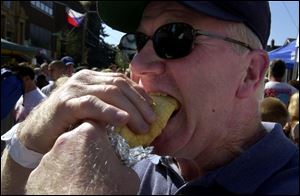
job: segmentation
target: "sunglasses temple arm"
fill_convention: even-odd
[[[229,42],[237,44],[242,46],[245,47],[251,51],[254,49],[250,46],[250,45],[240,41],[232,39],[228,37],[224,37],[219,35],[214,34],[203,31],[198,30],[194,33],[196,33],[196,35],[203,35],[209,37],[216,38],[214,39],[219,39]]]

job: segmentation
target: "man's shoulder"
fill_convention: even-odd
[[[47,97],[49,95],[53,87],[55,86],[53,82],[51,83],[50,83],[42,88],[41,90],[43,94],[44,93]]]
[[[52,81],[51,83],[50,83],[42,88],[41,90],[43,91],[44,89],[48,89],[52,87],[54,84]]]
[[[274,127],[269,131],[268,136],[265,137],[264,142],[259,144],[266,149],[257,149],[262,152],[260,155],[262,159],[257,159],[260,160],[255,167],[260,167],[261,165],[260,171],[264,173],[265,178],[264,182],[261,183],[256,192],[266,194],[294,194],[299,193],[299,149],[296,145],[291,142],[291,140],[284,135],[282,128],[279,124],[267,123],[264,123],[264,127],[269,130],[273,124]],[[266,156],[263,159],[262,156]],[[258,176],[260,175],[258,172]]]
[[[259,192],[269,194],[289,194],[287,195],[294,194],[299,194],[299,149],[295,151],[293,155],[285,165],[272,175],[273,176],[263,183],[261,187],[260,186],[261,191],[257,191]]]
[[[291,85],[285,82],[278,82],[274,81],[270,81],[265,84],[265,89],[287,89],[294,90],[295,88]]]

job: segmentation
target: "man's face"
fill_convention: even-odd
[[[48,68],[48,64],[47,66],[43,66],[41,70],[41,72],[45,74],[47,77],[49,75]]]
[[[74,72],[74,64],[69,64],[68,67],[68,76],[72,76],[72,75]]]
[[[51,63],[48,68],[49,76],[51,80],[55,81],[60,77],[65,74],[65,70],[62,68],[55,66],[54,67]]]
[[[174,97],[179,101],[181,106],[179,110],[169,121],[162,133],[154,142],[157,153],[183,156],[186,158],[194,158],[200,154],[202,150],[208,147],[228,133],[226,128],[233,118],[231,109],[234,104],[236,91],[244,73],[243,56],[238,54],[232,49],[232,45],[225,41],[203,36],[197,36],[191,53],[184,57],[177,59],[169,60],[160,58],[155,52],[153,48],[153,43],[150,39],[143,48],[133,59],[131,63],[132,73],[132,78],[142,86],[148,92],[158,92],[167,94]],[[138,30],[149,36],[153,36],[154,32],[162,25],[173,22],[183,22],[189,24],[195,28],[234,38],[225,31],[226,23],[192,11],[177,3],[173,2],[152,2],[146,8]]]

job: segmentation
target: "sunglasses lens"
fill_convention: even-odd
[[[191,52],[193,45],[194,38],[193,29],[190,25],[183,23],[170,23],[158,28],[152,38],[154,49],[158,56],[164,59],[175,59],[180,58],[186,56]],[[130,55],[130,56],[134,56],[138,52],[142,50],[142,49],[150,38],[146,35],[140,32],[134,33],[129,33],[123,36],[120,42],[119,47],[122,51]]]
[[[173,24],[168,24],[161,27],[157,30],[153,37],[154,48],[158,56],[165,59],[174,59],[183,57],[189,54],[192,50],[194,37],[192,27],[186,24],[180,23],[171,23]]]
[[[149,39],[150,38],[146,35],[140,32],[136,32],[135,37],[136,35],[136,41],[137,51],[141,51],[142,49],[146,44]]]
[[[120,50],[121,50],[123,54],[127,56],[127,57],[130,62],[136,53],[137,52],[136,37],[134,33],[129,33],[127,34],[126,34],[122,37],[118,46]]]
[[[120,41],[119,47],[122,51],[132,57],[129,59],[131,60],[133,56],[143,48],[149,39],[148,36],[142,33],[138,32],[134,33],[128,33],[123,36]]]

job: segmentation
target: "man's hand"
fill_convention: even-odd
[[[149,129],[149,124],[155,120],[155,115],[151,107],[151,99],[141,87],[122,74],[118,73],[104,73],[87,70],[83,70],[75,74],[64,84],[52,93],[49,98],[42,103],[38,108],[29,115],[25,122],[21,124],[20,129],[19,138],[26,147],[30,149],[44,154],[51,149],[56,139],[62,134],[83,121],[88,120],[92,120],[101,124],[122,125],[127,124],[133,130],[137,132],[145,132]]]
[[[91,193],[89,186],[96,185],[97,192],[123,192],[122,184],[118,183],[121,179],[127,191],[131,186],[127,186],[127,174],[132,176],[131,170],[122,165],[120,161],[115,157],[110,143],[100,143],[100,149],[95,139],[91,140],[89,131],[86,138],[82,140],[81,130],[95,130],[102,139],[97,138],[97,142],[105,140],[106,136],[106,131],[103,127],[108,124],[115,126],[126,125],[137,133],[147,132],[150,123],[155,120],[155,115],[151,107],[152,100],[147,94],[142,87],[120,73],[104,73],[88,70],[83,70],[75,74],[56,90],[42,103],[35,108],[20,125],[17,132],[20,142],[29,149],[44,154],[48,153],[42,160],[41,164],[32,175],[29,185],[39,185],[38,179],[45,183],[38,187],[54,187],[55,182],[59,182],[56,187],[57,192],[67,192],[64,190],[58,190],[65,187],[63,183],[66,183],[68,188],[72,187],[85,188]],[[16,164],[6,153],[1,162],[1,194],[4,189],[6,194],[12,194],[18,186],[18,194],[23,194],[23,189],[29,174],[28,169]],[[92,122],[88,128],[81,122]],[[94,129],[96,124],[98,125],[98,129]],[[97,190],[100,183],[101,190]],[[71,180],[75,185],[68,183]],[[79,125],[77,129],[70,131]],[[37,190],[30,187],[29,190]],[[55,148],[52,148],[56,141]],[[76,185],[86,185],[81,187]],[[69,136],[73,139],[68,140]],[[61,138],[56,142],[59,136]],[[47,178],[43,174],[47,174]],[[93,133],[94,136],[98,134]]]
[[[43,158],[39,166],[31,173],[26,186],[27,194],[112,194],[116,195],[123,194],[136,194],[139,186],[139,179],[135,172],[129,168],[121,164],[112,147],[106,134],[104,126],[93,122],[85,122],[71,131],[63,134],[58,138],[53,147]]]

